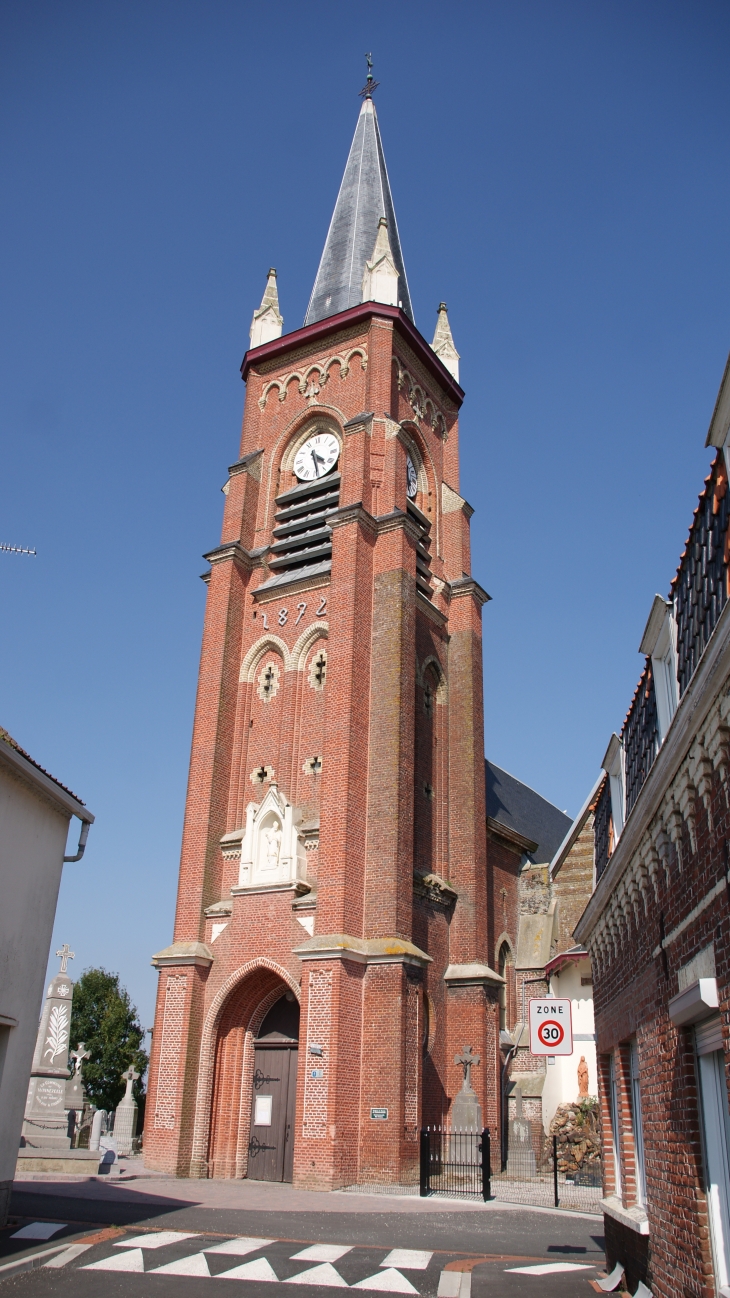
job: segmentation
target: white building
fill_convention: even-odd
[[[597,1099],[598,1089],[592,980],[590,956],[583,948],[576,948],[555,956],[545,967],[546,977],[549,981],[549,994],[557,998],[570,1000],[574,1047],[572,1055],[549,1058],[542,1095],[542,1116],[545,1133],[549,1132],[551,1122],[560,1104],[576,1103],[579,1097],[578,1070],[582,1056],[588,1069],[588,1095]]]
[[[0,987],[0,1225],[5,1223],[17,1158],[40,1011],[63,862],[80,860],[93,816],[76,796],[44,771],[0,727]],[[64,856],[71,818],[82,821],[78,849],[74,856]]]

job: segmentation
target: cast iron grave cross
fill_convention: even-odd
[[[67,963],[68,959],[75,959],[75,954],[71,950],[67,943],[64,943],[61,949],[56,952],[56,956],[61,958],[61,965],[60,972],[64,974],[67,973]]]
[[[471,1090],[470,1074],[472,1065],[478,1065],[480,1062],[480,1056],[473,1054],[470,1046],[463,1048],[462,1054],[454,1056],[454,1063],[462,1066],[464,1070],[463,1090]]]

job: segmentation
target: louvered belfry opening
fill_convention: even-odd
[[[407,507],[409,515],[418,525],[420,533],[417,543],[416,576],[417,589],[428,599],[432,598],[431,574],[430,537],[431,524],[427,518],[422,512],[412,501],[408,501]]]
[[[323,571],[330,567],[332,554],[332,532],[327,520],[338,508],[341,474],[335,473],[317,481],[300,485],[276,497],[277,511],[275,517],[274,539],[269,551],[268,566],[277,577],[288,571],[298,572],[316,566],[318,571]]]

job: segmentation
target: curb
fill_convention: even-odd
[[[41,1265],[51,1256],[64,1250],[68,1245],[68,1240],[60,1244],[33,1254],[0,1265],[0,1281],[13,1275],[25,1271],[34,1269]]]

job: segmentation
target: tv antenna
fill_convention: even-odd
[[[370,98],[380,83],[373,78],[372,69],[373,65],[371,52],[365,55],[368,71],[366,85],[358,93],[360,97],[366,98]]]
[[[36,556],[37,552],[35,548],[30,548],[12,545],[4,543],[0,543],[0,551],[4,552],[22,554]]]

